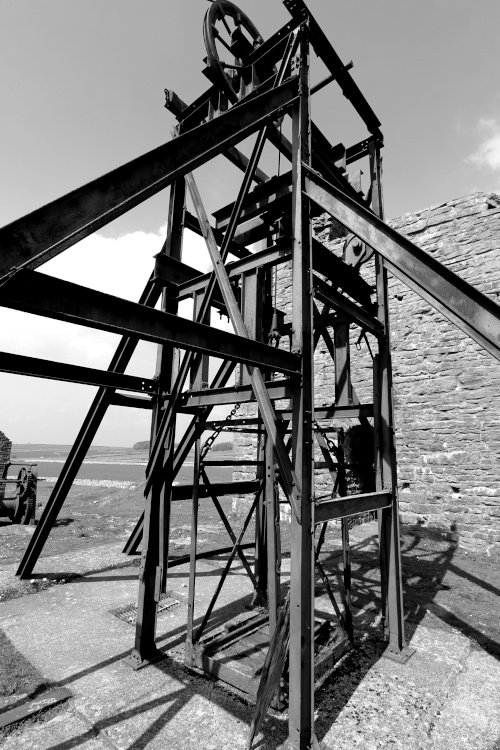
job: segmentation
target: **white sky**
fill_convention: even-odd
[[[83,3],[71,0],[3,0],[0,6],[0,91],[3,113],[0,123],[0,226],[168,140],[175,120],[163,107],[165,86],[173,89],[188,102],[204,90],[202,22],[207,0],[145,0],[107,0]],[[500,192],[500,3],[496,0],[429,0],[418,3],[413,0],[311,0],[308,5],[344,61],[354,60],[353,76],[380,119],[385,137],[384,185],[387,216],[395,216],[478,190]],[[152,268],[152,257],[162,247],[169,191],[160,194],[43,267],[42,271],[136,300]],[[95,392],[92,388],[0,373],[0,429],[16,442],[72,442]],[[118,337],[0,308],[0,350],[102,368],[108,365]],[[344,101],[329,87],[314,99],[313,116],[332,141],[350,144],[366,135],[352,120]],[[125,446],[149,436],[148,415],[142,411],[111,408],[95,442]],[[198,170],[200,189],[210,211],[229,201],[234,196],[236,171],[220,162],[220,166]],[[240,7],[248,13],[265,38],[290,18],[280,0],[239,0]],[[154,346],[142,344],[128,372],[151,377],[154,367]],[[202,268],[207,265],[198,240],[187,239],[187,262]],[[325,74],[315,69],[316,80]]]

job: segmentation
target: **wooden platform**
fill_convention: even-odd
[[[194,650],[192,664],[244,693],[251,702],[255,702],[265,658],[269,645],[269,628],[267,611],[256,610],[238,616],[205,636]],[[315,675],[317,679],[351,648],[347,637],[340,625],[334,621],[317,619],[315,623]],[[288,683],[288,662],[283,674],[284,684]]]

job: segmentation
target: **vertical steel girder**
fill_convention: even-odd
[[[155,646],[157,607],[162,593],[166,590],[169,551],[172,493],[173,453],[175,434],[175,417],[165,438],[165,448],[167,457],[165,480],[156,481],[146,497],[143,528],[144,543],[141,556],[135,638],[134,647],[129,657],[129,662],[134,669],[139,669],[162,656]],[[181,261],[185,208],[185,182],[182,178],[173,185],[170,195],[167,234],[163,253],[177,261]],[[159,428],[165,393],[170,391],[178,369],[178,353],[172,345],[159,345],[157,353],[156,377],[161,385],[152,415],[151,438],[155,436]],[[162,294],[161,307],[163,313],[178,314],[178,301],[165,289]]]
[[[292,460],[301,491],[299,517],[292,515],[291,520],[290,623],[289,670],[289,733],[286,746],[300,750],[310,750],[315,740],[314,733],[314,497],[313,481],[314,461],[313,441],[314,395],[313,335],[312,279],[312,243],[309,201],[303,195],[303,164],[309,164],[311,157],[310,149],[311,125],[309,106],[309,41],[306,27],[302,27],[298,57],[300,88],[300,97],[292,112],[292,168],[293,174],[292,217],[293,250],[292,273],[292,349],[301,359],[301,382],[294,392],[292,403]]]
[[[102,383],[17,572],[24,578],[30,575],[74,478],[118,387],[136,389],[139,381],[124,374],[140,335],[159,342],[151,434],[151,451],[146,474],[145,511],[123,551],[134,552],[143,537],[135,643],[129,662],[137,669],[162,656],[155,647],[157,605],[167,585],[172,488],[179,469],[194,444],[194,466],[186,654],[186,663],[194,663],[195,649],[208,622],[233,560],[238,556],[257,592],[253,603],[263,602],[267,590],[270,635],[283,661],[289,641],[289,732],[284,750],[311,750],[317,746],[314,728],[314,598],[315,568],[319,571],[334,610],[352,640],[350,549],[346,514],[377,509],[379,520],[381,583],[388,656],[400,662],[409,658],[404,629],[396,467],[393,427],[392,378],[386,273],[391,272],[500,359],[500,314],[497,306],[383,223],[379,121],[301,0],[284,0],[294,20],[278,40],[281,61],[278,72],[254,94],[211,120],[187,129],[196,113],[177,98],[172,104],[184,126],[174,140],[0,230],[0,276],[5,304],[56,317],[77,315],[86,325],[114,325],[122,317],[130,335],[123,338],[105,376],[87,368],[63,367],[58,375]],[[90,291],[81,293],[78,314],[71,307],[71,285],[51,280],[44,291],[34,268],[168,185],[172,185],[167,236],[163,251],[174,260],[163,265],[162,311],[144,310]],[[202,401],[176,449],[174,443],[176,422],[188,377],[190,390],[201,391],[208,385],[208,355],[222,352],[227,356],[210,387],[224,388],[237,362],[242,362],[241,389],[251,385],[266,435],[259,448],[258,490],[238,534],[234,532],[203,466],[199,434],[213,407]],[[309,54],[314,48],[373,135],[350,151],[353,160],[361,149],[370,158],[370,205],[346,183],[335,166],[329,144],[310,118]],[[348,498],[340,443],[335,464],[314,415],[314,348],[322,335],[335,366],[335,408],[318,410],[317,419],[352,415],[368,424],[367,415],[374,417],[375,492]],[[267,140],[292,161],[291,221],[292,249],[277,247],[275,258],[242,248],[236,252],[249,258],[229,269],[224,264],[235,246],[244,216],[259,217],[259,196],[248,199],[251,185],[268,179],[258,164]],[[232,542],[225,567],[200,626],[195,629],[198,498],[210,496]],[[259,278],[265,267],[292,256],[291,352],[265,345],[258,320]],[[320,206],[375,250],[376,305],[371,303],[371,289],[339,258],[325,258],[325,248],[311,237],[312,202]],[[232,211],[221,212],[223,228],[213,231],[191,171],[221,153],[245,172]],[[376,335],[379,352],[374,359],[373,407],[359,404],[351,382],[349,320]],[[203,235],[214,268],[210,275],[185,282],[179,295],[167,273],[180,260],[185,222]],[[319,557],[328,519],[341,517],[344,571],[344,613],[340,610]],[[291,506],[291,562],[289,598],[280,608],[280,546],[278,480]],[[314,503],[314,438],[315,433],[339,501]],[[230,318],[238,338],[220,333],[205,344],[199,342],[201,324],[207,326],[214,295]],[[264,373],[290,372],[291,411],[276,415]],[[254,573],[244,552],[243,536],[256,507],[256,567]],[[56,376],[57,364],[9,358],[4,365]],[[160,296],[160,281],[150,278],[139,304],[153,309]],[[194,296],[193,322],[177,323],[178,303],[182,296]],[[292,141],[288,141],[275,124],[284,111],[292,116]],[[233,146],[251,133],[258,134],[250,159]],[[197,217],[185,217],[185,186],[191,194]],[[33,295],[28,299],[19,292],[24,277],[32,282]],[[242,303],[236,301],[234,278],[241,275]],[[293,424],[288,445],[283,438],[288,420]],[[262,219],[260,238],[272,235]],[[192,279],[178,263],[179,279]],[[253,50],[252,57],[273,52],[264,45],[265,50]],[[315,525],[323,524],[315,547]],[[334,184],[312,171],[319,168]],[[157,331],[171,324],[169,335]],[[181,361],[179,347],[189,348]],[[312,275],[314,269],[329,281]],[[323,310],[315,308],[314,294]]]

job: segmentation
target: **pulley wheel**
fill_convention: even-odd
[[[236,103],[238,99],[240,77],[237,72],[243,66],[246,56],[263,42],[262,37],[253,23],[244,12],[228,0],[215,0],[207,11],[204,20],[203,34],[207,55],[207,64],[219,86],[224,90],[231,102]]]
[[[349,235],[346,239],[343,249],[343,259],[346,264],[357,268],[370,259],[373,254],[374,250],[361,240],[356,235]]]

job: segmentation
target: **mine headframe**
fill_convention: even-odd
[[[205,16],[206,74],[212,85],[188,105],[173,91],[166,91],[166,105],[178,120],[174,139],[0,230],[0,305],[123,335],[107,371],[2,353],[0,370],[97,385],[98,391],[18,569],[23,578],[31,573],[106,410],[111,404],[152,410],[152,439],[145,486],[145,509],[124,549],[134,555],[142,543],[135,645],[129,660],[137,669],[162,656],[155,647],[156,615],[173,566],[189,561],[186,663],[217,675],[257,701],[252,733],[256,732],[271,700],[276,707],[288,700],[290,748],[311,748],[314,744],[314,681],[354,640],[351,588],[349,530],[353,517],[376,513],[379,521],[382,611],[389,656],[403,662],[410,654],[404,632],[387,287],[388,272],[400,279],[499,359],[500,308],[383,222],[380,122],[303,0],[283,0],[291,21],[265,41],[244,12],[226,0],[214,0]],[[167,235],[138,304],[39,273],[35,268],[166,187],[171,187]],[[311,118],[311,96],[335,82],[368,131],[361,142],[332,144]],[[222,155],[245,174],[233,202],[208,216],[192,171]],[[253,434],[255,455],[232,461],[235,471],[243,465],[251,477],[224,483],[211,481],[210,467],[226,463],[208,452],[216,436],[228,428]],[[253,583],[255,611],[225,627],[217,619],[217,598],[236,557]],[[339,604],[319,556],[330,522],[340,522],[343,550],[343,588]],[[200,501],[213,503],[228,534],[229,546],[201,552],[197,541]],[[192,502],[190,557],[173,559],[170,553],[171,510],[176,501]],[[219,582],[207,608],[197,620],[197,560],[227,556]],[[158,343],[157,373],[154,379],[132,377],[124,372],[140,339]],[[204,275],[182,261],[183,234],[188,229],[204,237],[213,268]],[[315,351],[321,339],[329,356],[336,400],[324,404],[314,384]],[[280,505],[289,509],[291,566],[288,593],[282,591],[280,572]],[[316,571],[325,585],[336,625],[316,620],[314,613]],[[233,528],[220,498],[249,495],[240,529]],[[326,211],[340,243],[331,248],[312,230],[315,220]],[[271,144],[285,168],[269,176],[263,168],[263,151]],[[194,450],[193,484],[176,485],[176,478],[189,453]],[[372,385],[358,396],[353,383],[357,368],[369,368]],[[213,308],[229,316],[234,334],[210,325]],[[327,68],[327,77],[312,86],[310,72],[312,54]],[[367,192],[349,168],[363,158],[368,165]],[[180,301],[193,299],[193,320],[177,315]],[[178,415],[191,415],[178,445],[174,442]],[[214,406],[232,408],[226,419],[211,419]],[[214,375],[209,368],[210,356],[223,360]],[[254,135],[250,154],[237,146]],[[243,540],[251,523],[255,533],[251,544]],[[195,213],[185,208],[188,193]],[[256,658],[244,660],[250,649]]]

